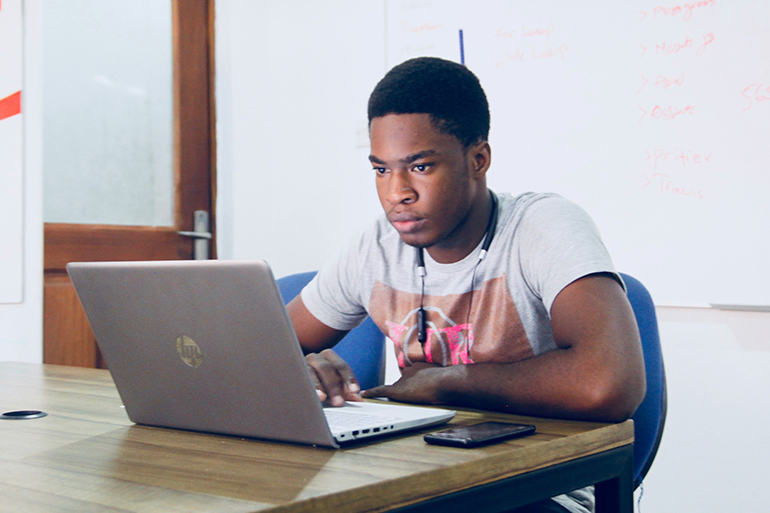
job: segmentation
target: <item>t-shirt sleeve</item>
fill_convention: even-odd
[[[613,264],[596,226],[588,214],[577,205],[562,197],[553,195],[534,202],[528,209],[520,225],[522,245],[519,249],[524,277],[529,286],[542,300],[549,314],[556,296],[568,285],[578,279],[593,273],[611,273],[621,285],[625,287]]]
[[[366,233],[354,239],[348,248],[326,263],[310,283],[302,290],[301,295],[303,302],[310,313],[320,321],[330,327],[338,330],[347,331],[351,330],[363,321],[367,315],[360,293],[361,282],[360,275],[360,264],[364,258],[363,254],[366,241]]]

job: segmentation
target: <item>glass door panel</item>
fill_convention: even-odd
[[[43,60],[44,178],[44,221],[50,223],[174,226],[174,186],[172,6],[170,2],[154,0],[43,0]]]

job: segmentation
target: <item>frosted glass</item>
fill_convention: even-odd
[[[168,226],[173,225],[174,191],[173,166],[173,86],[171,2],[152,0],[43,0],[43,105],[44,129],[44,222]]]

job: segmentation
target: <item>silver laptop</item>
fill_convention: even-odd
[[[264,261],[205,261],[72,263],[66,266],[132,423],[333,447],[358,439],[444,423],[456,415],[454,411],[371,402],[349,402],[341,408],[323,407],[317,396],[307,366],[269,266]]]

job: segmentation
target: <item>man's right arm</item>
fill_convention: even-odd
[[[297,337],[306,356],[307,363],[310,368],[315,387],[320,399],[324,401],[328,400],[332,406],[341,406],[346,401],[360,401],[360,387],[352,371],[345,361],[330,349],[346,335],[347,331],[337,330],[328,326],[319,320],[308,310],[299,294],[286,306]]]

